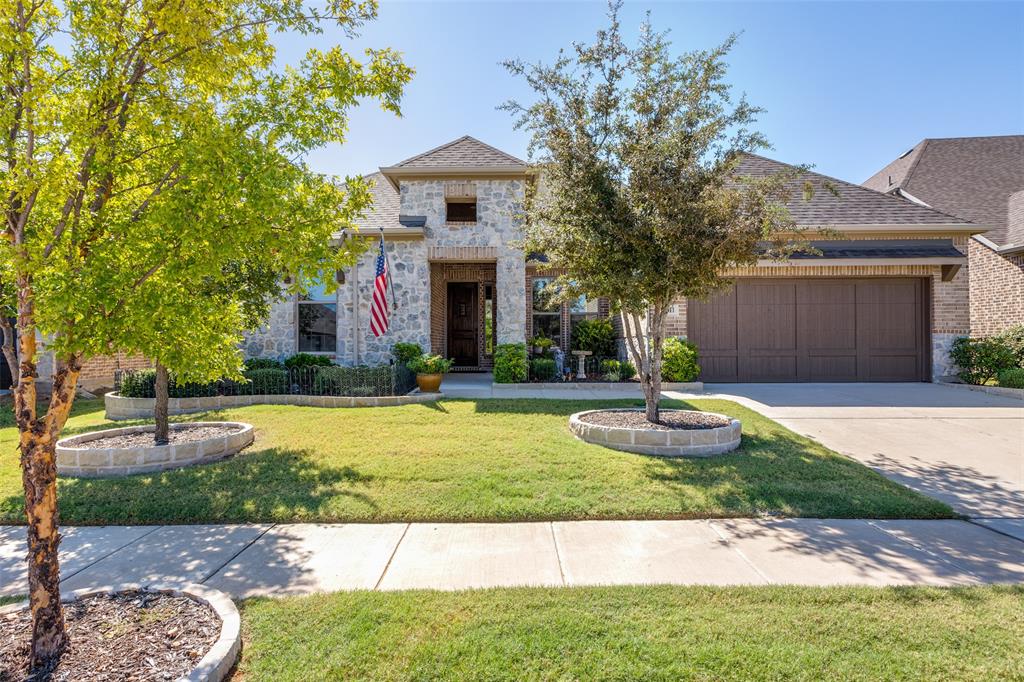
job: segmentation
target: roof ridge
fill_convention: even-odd
[[[1019,137],[1024,138],[1024,134],[1005,134],[1001,135],[990,135],[968,136],[932,137],[934,138],[923,138],[923,141],[932,140],[936,141],[953,140],[963,140],[986,139],[1006,138]]]
[[[924,138],[919,144],[914,146],[911,151],[916,152],[912,161],[905,174],[901,183],[897,184],[897,188],[908,186],[912,177],[927,149],[929,141],[936,138]]]
[[[395,164],[394,167],[398,167],[450,147],[457,143],[467,139],[473,139],[468,135],[463,135],[463,136],[408,158]]]
[[[896,196],[890,193],[877,190],[832,176],[827,175],[811,170],[807,170],[806,173],[827,180],[837,182],[854,189],[878,195],[886,198],[891,201],[896,201],[905,204],[919,207],[945,217],[954,219],[959,224],[973,224],[972,221],[967,220],[951,214],[941,211],[930,206],[922,206],[902,197]],[[742,152],[742,153],[777,164],[787,166],[794,167],[794,165],[751,152]]]
[[[470,135],[465,135],[462,139],[469,139],[485,147],[514,161],[523,165],[528,165],[527,162],[504,151],[486,143]]]

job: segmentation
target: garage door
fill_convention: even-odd
[[[703,382],[923,381],[928,379],[926,280],[915,278],[885,279],[739,279],[733,289],[706,302],[689,301],[687,314],[689,337],[698,345]]]

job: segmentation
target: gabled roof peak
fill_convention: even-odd
[[[525,161],[484,143],[468,134],[454,140],[404,160],[384,170],[399,169],[424,169],[441,170],[451,168],[467,169],[474,168],[526,170],[527,165]]]

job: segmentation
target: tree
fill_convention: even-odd
[[[611,2],[609,27],[599,31],[593,45],[575,44],[570,52],[562,51],[552,64],[528,65],[517,59],[504,63],[510,73],[525,80],[537,96],[531,104],[509,101],[500,107],[514,115],[517,127],[531,132],[530,155],[541,179],[528,190],[523,210],[526,250],[547,254],[551,267],[565,270],[555,284],[567,299],[581,294],[608,298],[621,317],[628,351],[642,383],[648,421],[658,422],[665,320],[671,305],[681,297],[704,298],[730,283],[721,274],[726,267],[756,263],[766,250],[777,259],[807,247],[786,207],[801,169],[760,178],[737,177],[736,168],[745,153],[768,146],[765,137],[750,127],[761,110],[731,96],[724,59],[736,40],[734,35],[717,48],[673,56],[667,34],[653,31],[649,18],[643,22],[636,47],[624,44],[618,17],[621,2]]]
[[[396,113],[411,70],[390,49],[368,50],[362,63],[338,47],[309,50],[297,64],[280,68],[269,36],[284,31],[310,36],[331,22],[350,37],[377,12],[374,1],[330,0],[309,10],[298,0],[182,0],[172,3],[123,0],[0,0],[0,152],[1,272],[10,274],[16,301],[20,375],[14,393],[28,528],[28,578],[33,627],[31,667],[36,672],[52,666],[68,642],[59,598],[58,525],[55,443],[71,408],[83,360],[112,350],[142,348],[177,329],[182,366],[203,361],[205,348],[224,348],[220,340],[241,315],[202,300],[185,283],[222,280],[227,256],[266,250],[279,272],[302,273],[343,265],[346,257],[329,246],[332,232],[347,225],[370,201],[369,189],[361,180],[349,179],[342,188],[310,172],[301,160],[309,148],[345,140],[348,110],[365,97]],[[37,338],[43,338],[57,360],[49,400],[37,406]],[[189,319],[189,334],[180,333],[182,319]],[[281,220],[286,207],[295,211],[293,219]]]

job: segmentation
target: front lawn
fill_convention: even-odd
[[[274,405],[246,407],[188,419],[214,418],[247,421],[257,426],[257,442],[239,456],[220,463],[151,475],[105,480],[61,479],[59,491],[63,524],[105,524],[294,521],[488,521],[605,518],[699,518],[776,514],[818,517],[936,518],[954,515],[947,506],[885,479],[867,468],[734,403],[715,400],[694,400],[692,406],[738,417],[744,424],[743,446],[733,454],[705,460],[664,460],[611,450],[577,441],[568,431],[567,416],[573,412],[594,407],[594,401],[496,400],[448,400],[435,404],[382,408],[332,409]],[[0,522],[23,523],[21,481],[16,451],[16,431],[6,408],[0,423],[0,450],[9,453],[0,460]],[[80,401],[64,435],[112,425],[103,419],[101,401]],[[635,400],[601,401],[601,405],[631,405]]]
[[[684,680],[975,680],[1020,679],[1024,676],[1024,588],[796,588],[615,587],[611,588],[510,589],[460,592],[353,592],[285,599],[253,599],[242,604],[244,646],[239,671],[245,680]]]

